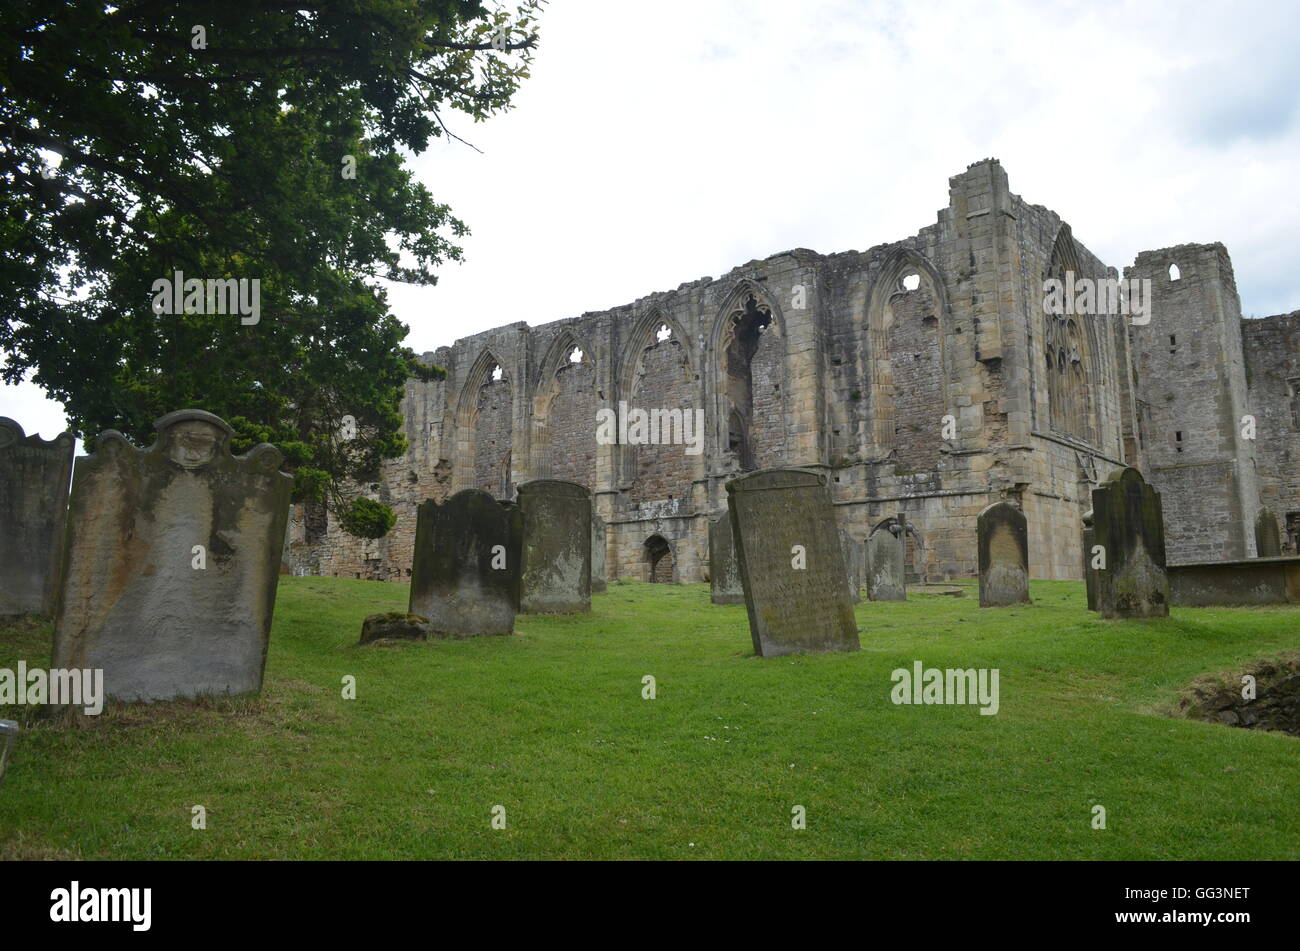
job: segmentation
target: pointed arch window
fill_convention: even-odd
[[[722,369],[724,394],[730,406],[728,417],[728,451],[732,453],[744,472],[756,468],[753,427],[756,401],[754,363],[764,335],[772,325],[773,317],[770,309],[751,293],[746,296],[741,309],[731,315],[723,343]]]

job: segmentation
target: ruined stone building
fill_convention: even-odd
[[[860,541],[880,520],[904,512],[909,523],[907,569],[912,580],[970,576],[976,571],[976,516],[989,503],[1012,499],[1028,517],[1031,570],[1034,578],[1081,578],[1080,516],[1090,507],[1090,491],[1118,465],[1136,465],[1163,494],[1171,562],[1254,556],[1256,518],[1273,513],[1294,552],[1300,522],[1300,313],[1243,321],[1228,253],[1220,243],[1142,252],[1125,276],[1152,280],[1151,321],[1137,326],[1126,316],[1054,316],[1044,308],[1044,279],[1067,274],[1094,279],[1119,277],[1081,244],[1057,214],[1009,192],[1007,175],[997,160],[984,160],[949,180],[949,202],[933,224],[900,241],[831,255],[795,249],[608,310],[535,326],[518,322],[461,339],[423,358],[447,370],[446,380],[408,382],[404,403],[409,450],[362,490],[396,508],[397,527],[377,542],[351,538],[319,514],[296,508],[288,553],[293,570],[396,581],[409,575],[417,503],[473,486],[510,499],[519,483],[546,476],[588,485],[607,528],[609,577],[698,582],[708,575],[708,520],[726,510],[725,482],[742,471],[773,466],[805,466],[827,474],[843,529]],[[597,410],[630,408],[704,410],[702,453],[685,446],[597,442]]]

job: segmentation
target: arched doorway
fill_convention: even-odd
[[[647,580],[652,583],[673,583],[674,562],[672,550],[668,542],[660,535],[656,534],[647,539],[644,545],[644,555],[647,568]]]

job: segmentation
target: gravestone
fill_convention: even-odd
[[[76,459],[61,589],[54,630],[54,667],[103,668],[106,695],[123,700],[160,700],[212,694],[239,694],[260,691],[275,599],[293,478],[279,471],[281,452],[265,443],[236,458],[230,451],[231,427],[215,415],[198,410],[180,410],[156,420],[157,440],[141,451],[115,430],[99,434],[93,454]]]
[[[874,601],[906,600],[905,575],[905,538],[906,524],[892,517],[884,520],[873,529],[866,542],[866,587],[869,600]]]
[[[518,487],[518,504],[523,516],[523,546],[520,607],[522,613],[574,613],[590,611],[592,496],[586,487],[569,481],[544,479],[526,483]]]
[[[1002,501],[991,505],[982,510],[977,517],[977,531],[980,607],[989,607],[1031,603],[1028,584],[1029,576],[1027,529],[1027,520],[1022,511],[1010,502]]]
[[[1165,565],[1166,556],[1160,493],[1147,483],[1137,469],[1126,467],[1115,471],[1092,493],[1095,541],[1104,551],[1105,563],[1097,578],[1097,607],[1104,618],[1136,618],[1168,616],[1170,592]]]
[[[1281,533],[1277,517],[1270,510],[1266,508],[1260,510],[1257,516],[1254,528],[1256,543],[1257,557],[1280,557],[1282,553],[1281,544]]]
[[[591,563],[591,593],[605,593],[607,589],[607,543],[606,524],[600,516],[593,513],[592,520]]]
[[[0,416],[0,616],[30,613],[51,614],[55,608],[75,439],[66,432],[47,442],[38,435],[26,436],[21,426],[12,419]]]
[[[745,599],[736,554],[732,522],[729,511],[709,522],[709,553],[711,600],[713,604],[734,604],[743,603]]]
[[[863,544],[854,540],[847,530],[841,530],[840,537],[851,600],[855,603],[861,602],[861,590],[863,583],[864,565],[865,557]]]
[[[792,653],[858,650],[860,646],[834,511],[825,476],[805,469],[767,469],[735,478],[726,484],[737,557],[755,652],[764,658]]]
[[[1097,581],[1098,569],[1093,567],[1093,548],[1095,544],[1095,535],[1092,509],[1082,516],[1083,527],[1082,532],[1083,566],[1087,606],[1088,610],[1097,610]]]
[[[522,514],[517,507],[503,505],[482,489],[468,489],[451,496],[442,505],[428,499],[418,507],[408,613],[426,618],[432,632],[457,636],[512,634],[518,602],[521,561]]]

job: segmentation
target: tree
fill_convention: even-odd
[[[459,258],[466,227],[403,167],[403,151],[418,155],[448,130],[443,117],[454,112],[478,122],[507,108],[530,66],[540,0],[498,13],[466,0],[346,0],[328,3],[227,0],[217,3],[123,0],[120,6],[85,0],[6,0],[0,19],[0,346],[7,356],[2,379],[16,383],[27,374],[66,407],[71,428],[85,439],[112,427],[145,444],[157,416],[189,405],[217,412],[235,427],[237,451],[264,440],[278,444],[296,478],[295,499],[328,503],[352,531],[373,535],[391,522],[380,513],[349,508],[342,489],[406,450],[398,406],[408,376],[440,373],[417,364],[377,279],[433,285],[437,265]]]

